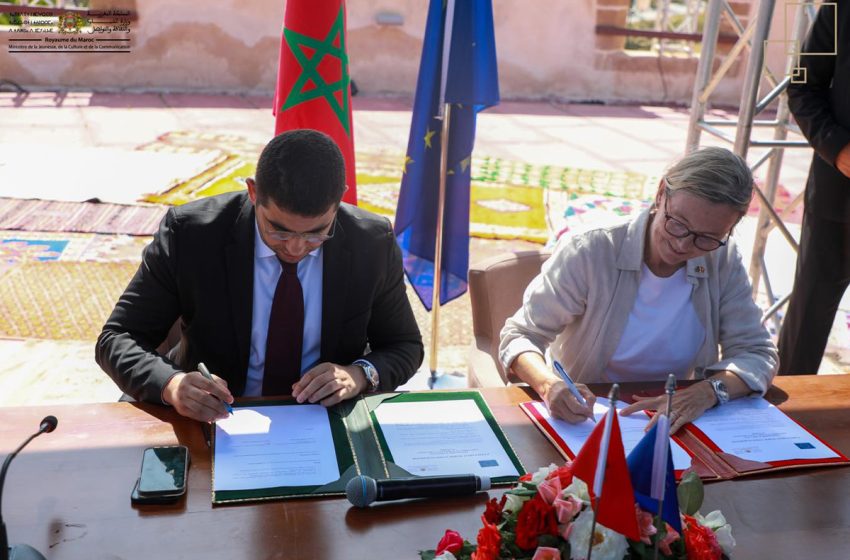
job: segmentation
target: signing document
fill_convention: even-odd
[[[745,459],[767,463],[776,461],[836,458],[840,456],[774,406],[762,398],[754,399],[745,398],[731,401],[720,407],[710,409],[692,423],[700,430],[718,447],[724,452]]]
[[[596,424],[588,420],[576,424],[572,424],[564,420],[552,417],[544,403],[537,401],[529,403],[541,417],[549,423],[574,454],[580,450],[589,437]],[[634,449],[645,434],[645,430],[650,420],[644,413],[640,412],[627,416],[618,416],[625,454],[627,455]],[[675,470],[683,470],[691,467],[691,459],[689,455],[676,441],[671,439],[671,450]],[[609,398],[599,397],[594,406],[594,416],[597,422],[602,422],[610,406]]]
[[[414,475],[427,476],[462,474],[486,475],[490,478],[516,476],[520,475],[504,448],[474,400],[458,400],[418,402],[382,403],[375,411],[375,415],[386,442],[394,463]]]
[[[340,475],[327,410],[319,405],[284,405],[280,406],[237,407],[231,416],[216,423],[213,491],[246,490],[265,488],[323,485],[339,479]]]

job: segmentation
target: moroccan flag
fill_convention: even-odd
[[[641,540],[636,516],[634,495],[625,456],[616,408],[612,406],[606,415],[604,422],[598,423],[576,457],[572,465],[574,475],[588,484],[589,490],[596,508],[596,518],[599,523],[635,541]]]
[[[656,424],[643,437],[627,458],[627,462],[636,501],[644,510],[658,514],[658,500],[663,497],[663,510],[662,519],[678,532],[682,532],[680,519],[672,454],[669,443],[669,422],[666,415],[662,414]]]
[[[308,128],[321,131],[333,138],[344,155],[348,189],[343,198],[345,202],[356,204],[356,177],[351,106],[349,65],[346,47],[346,17],[344,0],[287,0],[286,5],[273,112],[276,117],[275,136],[287,130]]]
[[[442,120],[441,109],[444,101],[451,104],[445,203],[443,225],[440,303],[445,303],[466,292],[468,271],[471,161],[477,112],[499,102],[499,96],[491,0],[431,0],[427,20],[408,144],[394,229],[403,254],[405,272],[426,309],[431,309],[434,284],[434,267],[439,188]]]

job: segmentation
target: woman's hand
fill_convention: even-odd
[[[594,394],[583,384],[576,384],[577,388],[586,401],[587,405],[581,405],[575,397],[570,392],[564,381],[559,379],[552,382],[542,397],[552,415],[565,420],[571,423],[579,423],[593,417],[593,409],[596,398]]]
[[[707,410],[715,405],[716,397],[710,384],[706,381],[694,384],[684,389],[676,391],[673,397],[670,418],[670,434],[674,433],[684,425],[698,418]],[[635,396],[636,402],[625,407],[620,411],[620,415],[628,415],[640,410],[654,410],[666,412],[667,394],[655,397]],[[646,427],[647,431],[656,423],[658,417],[657,413]]]

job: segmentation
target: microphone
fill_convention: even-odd
[[[348,499],[354,506],[365,507],[375,501],[385,501],[415,498],[435,498],[474,494],[479,491],[489,490],[491,486],[489,477],[467,474],[457,475],[387,479],[376,480],[370,477],[361,475],[353,478],[346,484],[346,494]]]
[[[11,462],[18,453],[35,438],[43,433],[48,433],[54,431],[58,425],[58,421],[55,416],[49,415],[42,420],[38,431],[25,440],[17,449],[7,456],[0,471],[0,560],[45,560],[45,557],[35,549],[25,544],[20,544],[9,548],[8,543],[6,527],[2,517],[2,491],[4,486],[5,478]]]

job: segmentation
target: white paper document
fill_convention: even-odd
[[[547,407],[541,402],[535,401],[531,404],[538,413],[552,425],[556,432],[576,455],[590,435],[596,424],[589,420],[576,424],[552,417]],[[645,434],[645,429],[650,420],[643,412],[639,411],[628,416],[618,416],[619,423],[626,457],[634,449]],[[676,441],[671,439],[670,446],[675,470],[684,470],[691,466],[691,457]],[[594,415],[597,422],[602,422],[609,408],[610,401],[606,398],[600,396],[594,406]]]
[[[764,399],[743,398],[732,401],[720,407],[710,409],[693,423],[724,452],[749,460],[763,462],[800,459],[804,460],[840,457],[836,453],[774,406]]]
[[[277,406],[237,407],[229,418],[216,422],[213,491],[246,490],[287,486],[311,486],[327,484],[340,478],[327,409],[319,405],[281,405]]]
[[[443,401],[383,403],[374,410],[394,463],[414,475],[427,476],[466,474],[484,475],[492,478],[520,475],[474,400],[450,400]]]

